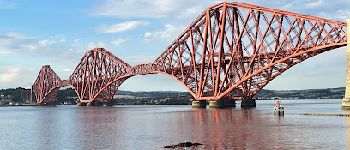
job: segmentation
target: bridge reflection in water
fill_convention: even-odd
[[[347,137],[348,150],[350,147],[350,117],[344,117],[344,119],[346,123],[347,133],[346,131]],[[350,114],[350,110],[343,110],[344,114]]]
[[[347,149],[349,142],[349,126],[350,122],[348,117],[320,116],[305,116],[299,114],[308,112],[313,113],[349,113],[340,111],[340,100],[329,100],[320,102],[320,100],[297,100],[283,103],[288,113],[283,117],[273,116],[273,101],[259,101],[259,107],[250,109],[193,109],[189,106],[129,106],[107,107],[90,107],[62,106],[37,108],[39,107],[0,107],[0,124],[1,128],[0,133],[0,141],[0,149],[161,149],[164,145],[176,144],[180,142],[187,141],[203,143],[202,149],[231,149],[236,148],[245,149]]]

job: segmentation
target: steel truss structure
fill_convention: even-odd
[[[37,78],[32,87],[33,92],[35,93],[37,104],[41,105],[45,105],[45,103],[49,104],[50,103],[55,103],[55,99],[57,94],[58,89],[62,86],[62,81],[57,75],[51,68],[49,65],[46,65],[42,67]]]
[[[347,41],[346,32],[346,23],[274,9],[266,8],[244,3],[230,3],[224,2],[208,8],[177,37],[153,63],[139,65],[132,67],[103,48],[97,48],[86,53],[68,80],[69,84],[74,86],[80,102],[91,102],[95,100],[110,100],[119,86],[127,79],[132,76],[161,73],[171,76],[184,86],[196,100],[215,100],[226,98],[241,100],[250,100],[265,86],[272,80],[293,66],[309,58],[330,50],[345,46]],[[52,70],[43,71],[44,67],[33,87],[40,103],[57,85],[60,80]]]
[[[95,100],[103,101],[107,100],[111,100],[117,89],[128,77],[120,78],[130,73],[131,71],[131,66],[115,56],[111,53],[102,48],[97,48],[87,52],[75,69],[69,80],[74,87],[77,94],[80,102],[91,102]]]

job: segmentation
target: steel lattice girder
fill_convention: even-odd
[[[212,6],[204,11],[154,62],[156,68],[153,72],[169,74],[183,84],[197,100],[219,99],[228,94],[237,99],[250,99],[270,81],[294,65],[323,52],[337,48],[346,45],[346,32],[345,34],[346,23],[340,22],[273,9],[266,8],[242,3],[223,3]]]
[[[126,76],[131,73],[131,66],[115,56],[108,51],[102,48],[96,48],[87,52],[81,60],[70,77],[70,84],[74,87],[77,94],[80,102],[91,102],[95,100],[103,101],[107,101],[112,99],[117,89],[121,83],[127,79],[131,75]]]
[[[222,98],[241,99],[250,99],[273,79],[294,65],[323,52],[335,49],[346,45],[346,23],[333,21],[316,17],[304,15],[242,3],[228,3],[224,2],[208,8],[169,46],[153,63],[138,65],[132,68],[126,63],[101,47],[87,52],[81,60],[68,81],[61,81],[51,69],[43,68],[40,72],[37,80],[33,86],[39,104],[52,91],[60,86],[70,84],[74,86],[80,102],[91,102],[95,100],[111,100],[118,87],[131,76],[158,73],[166,74],[177,80],[193,95],[196,100],[218,99]]]
[[[35,94],[37,102],[37,104],[42,105],[45,103],[54,103],[58,89],[62,86],[62,82],[60,78],[57,75],[51,68],[49,65],[46,65],[42,67],[37,78],[32,87],[33,91]]]

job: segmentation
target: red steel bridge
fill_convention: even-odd
[[[76,67],[72,75],[66,80],[61,80],[49,65],[43,66],[32,88],[35,93],[38,105],[54,102],[56,93],[60,87],[70,85],[74,87],[80,102],[85,103],[100,101],[110,101],[118,88],[125,80],[135,75],[164,74],[171,76],[187,89],[196,100],[217,100],[221,99],[242,100],[250,100],[265,86],[272,80],[293,66],[309,58],[330,50],[345,46],[347,41],[346,32],[346,23],[275,9],[267,8],[244,3],[224,2],[212,6],[203,11],[161,54],[152,63],[137,65],[133,67],[103,48],[96,48],[87,52]]]

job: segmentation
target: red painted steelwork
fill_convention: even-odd
[[[176,40],[152,63],[138,65],[132,68],[126,63],[101,47],[87,52],[65,84],[70,84],[74,86],[80,102],[105,101],[111,100],[118,87],[127,79],[132,76],[159,73],[166,74],[172,77],[182,84],[193,96],[197,100],[219,99],[224,98],[246,100],[253,98],[258,92],[272,80],[291,67],[309,58],[324,52],[338,48],[346,45],[346,23],[329,20],[275,9],[271,9],[243,3],[228,3],[224,2],[207,8]],[[52,70],[44,67],[33,87],[37,95],[38,103],[42,103],[48,93],[58,87],[60,80]]]
[[[107,101],[112,99],[117,89],[128,77],[121,79],[118,78],[126,75],[131,72],[131,66],[115,56],[111,53],[102,48],[96,48],[92,50],[87,52],[81,60],[72,74],[69,79],[72,86],[74,86],[76,92],[78,96],[80,102],[91,102],[95,100],[102,101]]]
[[[225,97],[232,97],[236,99],[250,99],[273,79],[291,67],[307,59],[323,52],[331,50],[346,45],[346,32],[345,34],[346,23],[333,21],[274,9],[270,9],[253,5],[242,3],[221,3],[208,8],[169,46],[155,61],[156,68],[152,73],[157,73],[161,72],[173,76],[185,86],[197,100],[218,99]]]
[[[57,75],[51,68],[49,65],[46,65],[42,67],[37,78],[32,87],[33,91],[34,92],[36,97],[37,103],[39,105],[51,104],[56,102],[56,100],[55,100],[58,89],[62,86],[62,81]]]

